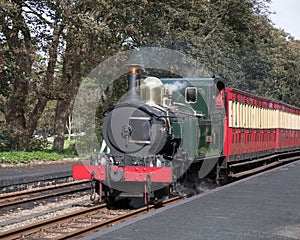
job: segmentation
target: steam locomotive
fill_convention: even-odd
[[[104,121],[101,133],[103,140],[103,149],[106,145],[107,152],[101,151],[92,158],[89,165],[73,165],[73,179],[88,179],[92,180],[93,191],[91,199],[98,197],[100,201],[104,200],[112,204],[118,200],[127,197],[143,197],[145,203],[160,200],[167,196],[181,194],[187,190],[201,191],[202,187],[209,182],[216,184],[226,181],[228,177],[239,177],[252,171],[261,170],[279,160],[274,157],[274,153],[286,151],[290,152],[300,150],[300,109],[292,106],[230,88],[225,88],[225,82],[220,78],[179,78],[159,79],[155,77],[142,77],[140,68],[136,65],[131,65],[128,75],[128,92],[118,103],[105,111],[104,116]]]

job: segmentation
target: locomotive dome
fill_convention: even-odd
[[[160,79],[155,77],[148,77],[141,83],[140,90],[141,96],[141,100],[146,104],[152,106],[157,105],[162,106],[164,90],[164,87]]]

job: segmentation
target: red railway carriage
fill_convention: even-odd
[[[232,88],[226,88],[226,111],[225,128],[226,136],[224,144],[224,155],[226,156],[227,162],[251,159],[281,151],[292,150],[300,147],[300,109],[280,102],[260,97]]]

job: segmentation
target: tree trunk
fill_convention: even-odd
[[[73,105],[80,83],[82,75],[81,70],[81,64],[83,60],[83,54],[82,50],[83,46],[80,46],[73,43],[74,33],[72,29],[67,33],[66,39],[67,43],[66,50],[64,54],[61,82],[60,90],[58,91],[60,99],[58,99],[55,117],[54,136],[53,150],[63,150],[64,144],[64,135],[67,121],[73,107]]]
[[[28,135],[26,129],[26,123],[24,107],[24,98],[20,96],[14,96],[9,99],[6,103],[5,108],[5,114],[6,126],[9,132],[10,139],[12,146],[13,150],[26,150],[28,146]]]
[[[59,100],[57,101],[55,117],[54,136],[53,150],[59,150],[57,151],[63,150],[64,146],[64,140],[66,127],[66,123],[68,119],[73,102],[73,101],[68,99],[66,100]]]
[[[72,117],[70,114],[68,118],[68,123],[66,127],[67,127],[68,133],[68,141],[72,140],[71,139],[72,129]]]
[[[10,27],[7,21],[1,27],[7,41],[7,45],[11,54],[11,58],[15,65],[9,70],[12,72],[11,85],[13,86],[11,95],[9,95],[5,105],[5,117],[7,129],[9,130],[11,145],[12,150],[28,150],[29,148],[33,132],[37,123],[38,118],[36,114],[35,119],[29,121],[29,125],[26,121],[25,113],[26,107],[26,102],[29,92],[30,77],[32,70],[32,66],[35,59],[35,49],[29,28],[24,20],[22,13],[22,1],[12,1],[15,5],[13,11],[13,15],[6,19],[6,20],[11,18],[12,23]],[[42,112],[44,108],[39,104],[39,109],[36,113]],[[30,130],[28,129],[28,125],[30,126]]]
[[[9,96],[5,104],[5,114],[6,126],[9,131],[10,138],[12,143],[13,150],[27,150],[30,140],[30,136],[28,136],[26,120],[25,115],[25,105],[29,89],[29,82],[27,77],[30,73],[32,64],[33,63],[31,54],[28,53],[33,50],[29,46],[29,50],[24,47],[21,47],[13,52],[15,60],[20,68],[13,69],[11,70],[15,72],[14,77],[12,80],[13,90],[12,94]]]
[[[57,63],[57,60],[58,52],[57,52],[59,44],[59,38],[64,28],[64,26],[58,24],[58,20],[56,20],[55,23],[52,40],[49,50],[49,60],[48,62],[46,74],[43,83],[42,88],[38,97],[38,100],[33,111],[30,115],[27,126],[29,135],[32,136],[40,118],[41,117],[44,110],[49,99],[53,99],[53,96],[51,96],[52,87],[54,83],[55,68]]]

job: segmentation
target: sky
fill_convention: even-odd
[[[292,36],[295,37],[296,40],[300,40],[300,0],[272,0],[272,3],[270,4],[270,8],[272,12],[276,12],[276,14],[272,14],[271,13],[270,18],[273,22],[274,23],[276,28],[284,29],[284,31],[288,33]]]

